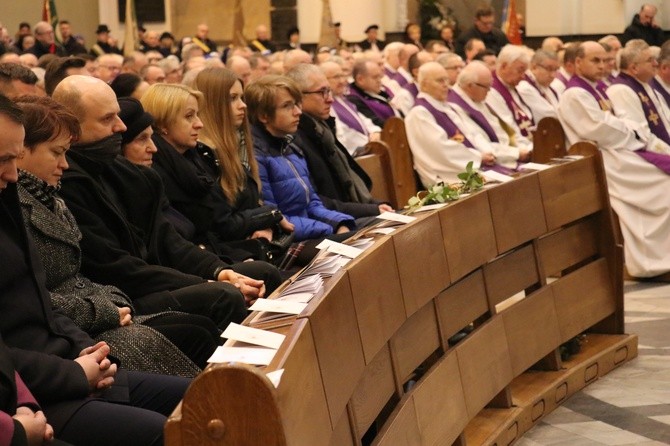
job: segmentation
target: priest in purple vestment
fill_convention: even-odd
[[[530,109],[518,92],[517,86],[524,77],[525,73],[529,66],[530,58],[526,48],[514,45],[506,45],[498,55],[497,66],[492,79],[491,89],[486,99],[486,103],[499,118],[514,131],[514,138],[520,142],[532,141],[532,134],[536,124]]]
[[[470,161],[477,170],[484,164],[493,165],[495,161],[493,154],[489,153],[485,154],[474,148],[478,141],[471,141],[462,130],[464,123],[455,111],[446,103],[449,90],[447,71],[438,62],[430,62],[420,66],[418,78],[420,91],[415,105],[405,120],[408,141],[413,155],[414,165],[424,187],[428,188],[439,182],[452,183],[459,181],[457,175],[464,170]]]
[[[629,273],[636,277],[650,277],[670,272],[670,176],[666,173],[668,156],[650,151],[649,140],[643,133],[636,130],[641,124],[617,117],[618,110],[612,111],[612,105],[607,94],[596,88],[604,73],[607,53],[598,42],[586,41],[579,46],[575,61],[576,75],[572,77],[560,99],[558,113],[570,144],[584,140],[596,142],[604,161],[610,199],[613,209],[618,215],[624,240],[625,265]],[[642,57],[640,62],[654,64]]]
[[[369,141],[378,141],[380,137],[381,128],[375,125],[370,119],[358,112],[355,105],[348,100],[345,95],[348,85],[345,75],[340,64],[332,61],[327,61],[318,66],[326,77],[332,90],[333,102],[331,105],[331,115],[335,117],[336,135],[337,138],[352,156],[363,148]]]
[[[626,120],[643,139],[647,140],[647,150],[659,153],[670,154],[670,122],[667,108],[663,107],[661,100],[650,84],[656,71],[658,64],[646,42],[640,39],[635,39],[628,42],[625,48],[621,50],[620,59],[620,72],[614,82],[606,91],[612,103],[614,112],[621,119]]]
[[[381,80],[383,76],[382,68],[376,63],[365,59],[357,61],[354,65],[353,72],[354,81],[350,86],[350,93],[347,98],[356,106],[358,111],[372,120],[375,125],[383,128],[384,123],[389,117],[402,115],[389,103],[391,98],[382,88]]]

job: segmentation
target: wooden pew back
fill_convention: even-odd
[[[418,192],[415,172],[414,172],[412,155],[406,133],[404,121],[400,118],[396,117],[391,117],[385,123],[380,139],[388,145],[395,186],[396,199],[398,204],[397,209],[401,208],[406,204],[410,197],[414,196]]]
[[[216,390],[204,390],[199,376],[180,408],[169,420],[166,431],[170,444],[210,444],[213,430],[222,439],[245,437],[246,441],[220,444],[359,445],[365,435],[376,445],[509,444],[570,395],[598,377],[636,355],[636,337],[623,334],[623,300],[620,247],[615,244],[609,204],[602,181],[602,161],[597,157],[589,157],[525,175],[511,182],[492,187],[431,212],[416,214],[417,219],[380,239],[326,283],[325,293],[313,299],[303,314],[264,327],[289,334],[267,371],[286,370],[277,390],[267,387],[258,375],[253,379],[262,389],[248,394],[234,387],[238,383],[221,372],[228,366],[214,366],[202,375],[217,381]],[[272,424],[271,433],[226,421],[224,408],[210,397],[200,401],[190,397],[195,392],[214,392],[222,398],[227,394],[246,402],[260,394],[262,403],[272,406],[268,412],[282,422]],[[559,345],[583,333],[588,333],[587,352],[567,362],[560,360]],[[195,405],[201,420],[196,434],[183,432],[190,405]],[[219,419],[239,436],[235,437],[215,431]],[[257,405],[251,404],[238,416],[251,416]],[[453,337],[467,327],[469,334],[459,342]]]

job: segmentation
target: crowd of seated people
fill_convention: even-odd
[[[493,26],[487,7],[475,16],[475,26],[456,40],[448,27],[442,41],[425,42],[425,51],[415,32],[407,43],[379,41],[375,24],[367,28],[368,38],[356,46],[341,41],[313,56],[298,47],[278,52],[263,25],[248,47],[230,46],[219,52],[201,23],[193,36],[176,41],[170,33],[142,32],[140,49],[124,59],[106,25],[99,26],[93,55],[76,38],[69,23],[60,22],[61,43],[53,42],[53,27],[44,21],[26,29],[0,57],[0,250],[0,306],[3,316],[0,326],[0,371],[11,398],[0,401],[0,446],[8,438],[57,439],[74,444],[97,444],[94,417],[111,421],[109,438],[146,427],[138,444],[160,443],[162,422],[181,397],[189,379],[202,370],[228,324],[242,321],[254,300],[269,296],[287,275],[285,257],[302,253],[298,266],[310,260],[322,238],[341,241],[394,207],[373,198],[374,185],[356,160],[370,141],[378,141],[388,118],[403,118],[416,172],[424,188],[455,181],[470,161],[478,169],[511,174],[532,157],[535,126],[545,117],[558,117],[570,142],[593,140],[602,151],[612,203],[622,225],[627,268],[640,278],[670,272],[670,203],[666,192],[670,167],[670,44],[655,49],[639,38],[622,45],[614,35],[597,41],[563,43],[558,37],[546,38],[539,50],[507,44]],[[138,393],[155,391],[159,383],[169,390],[159,404],[143,402]],[[279,248],[271,242],[288,235],[294,246]],[[161,376],[158,382],[146,383],[146,372]],[[131,392],[116,389],[131,383]],[[36,365],[49,356],[46,367]],[[26,294],[26,303],[14,302]]]

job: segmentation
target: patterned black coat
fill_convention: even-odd
[[[105,340],[126,369],[191,377],[199,373],[199,368],[160,332],[141,324],[157,315],[134,317],[134,324],[120,328],[118,307],[133,307],[130,299],[118,288],[93,282],[80,274],[81,252],[79,245],[81,234],[74,218],[61,199],[55,198],[53,211],[34,196],[40,189],[34,180],[23,174],[18,188],[21,207],[27,231],[31,234],[46,273],[46,285],[51,293],[52,304],[64,313],[97,341]]]

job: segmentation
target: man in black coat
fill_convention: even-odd
[[[474,38],[482,40],[487,48],[494,52],[497,55],[503,47],[509,43],[505,34],[500,29],[495,27],[495,20],[493,7],[487,6],[482,6],[477,9],[475,13],[475,20],[473,26],[461,34],[456,42],[456,53],[465,59],[466,58],[464,49],[465,45],[469,40]]]
[[[162,429],[167,417],[182,398],[189,383],[188,379],[120,370],[105,342],[96,343],[71,320],[52,309],[50,298],[45,285],[45,274],[34,246],[23,224],[16,186],[17,174],[16,161],[23,147],[24,132],[21,111],[4,96],[0,96],[0,269],[0,336],[10,349],[10,354],[13,365],[42,407],[58,438],[77,444],[117,444],[162,445]]]
[[[358,44],[362,51],[370,50],[381,51],[385,48],[385,42],[377,38],[378,34],[379,26],[374,24],[368,26],[365,30],[366,38]]]
[[[112,89],[99,79],[76,75],[67,77],[55,89],[53,98],[75,112],[82,126],[82,136],[68,153],[69,169],[64,173],[61,195],[74,215],[82,232],[82,273],[95,281],[116,286],[130,296],[139,313],[153,313],[170,309],[208,316],[223,330],[231,322],[239,322],[246,317],[246,306],[274,289],[281,281],[278,271],[270,265],[262,262],[247,262],[230,265],[181,237],[162,213],[165,197],[159,175],[151,169],[135,165],[120,156],[121,133],[127,129],[118,116],[120,109]]]
[[[621,42],[624,46],[629,41],[635,39],[642,39],[651,46],[662,46],[665,40],[665,36],[663,31],[654,20],[657,13],[657,7],[652,4],[643,4],[640,9],[639,13],[635,15],[630,25],[625,30],[622,37]]]
[[[393,210],[389,205],[380,203],[372,198],[370,194],[371,180],[335,136],[334,119],[329,115],[333,98],[329,82],[321,70],[314,65],[300,64],[287,73],[288,77],[294,80],[301,89],[303,96],[303,111],[295,138],[294,144],[302,150],[308,165],[311,179],[317,193],[327,208],[343,212],[356,218],[376,216],[383,212]]]
[[[64,47],[55,41],[54,31],[52,26],[48,23],[44,21],[41,21],[36,24],[34,28],[35,42],[34,46],[28,49],[27,52],[35,55],[39,59],[42,55],[49,54],[54,54],[62,57],[68,55]]]

